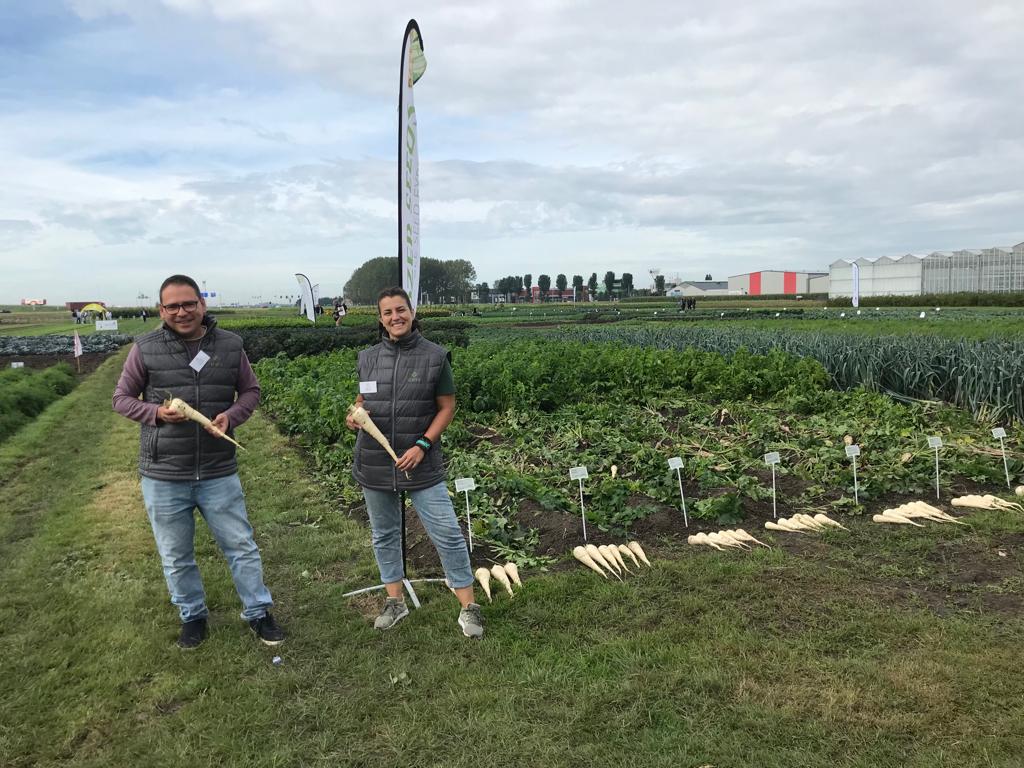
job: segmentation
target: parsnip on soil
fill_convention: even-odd
[[[490,572],[487,568],[481,567],[474,572],[474,576],[481,585],[487,597],[489,602],[493,602],[490,587]]]
[[[590,555],[586,548],[582,546],[576,546],[573,550],[573,554],[575,558],[589,568],[600,574],[607,579],[608,575],[597,564]]]

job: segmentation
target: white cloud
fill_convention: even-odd
[[[155,258],[237,259],[249,268],[289,270],[291,259],[319,260],[330,271],[343,250],[346,267],[394,250],[394,99],[403,13],[416,13],[423,31],[429,67],[417,90],[422,145],[423,247],[428,255],[471,258],[482,278],[508,272],[579,272],[603,257],[602,271],[633,260],[703,276],[706,263],[728,263],[731,273],[766,265],[819,267],[839,257],[1019,242],[1019,181],[1024,165],[1024,104],[1019,97],[1024,6],[1002,3],[777,0],[769,3],[539,2],[483,5],[465,0],[430,6],[267,0],[73,0],[86,30],[46,51],[48,60],[86,61],[73,99],[46,100],[47,87],[18,94],[14,69],[0,93],[0,159],[10,180],[0,192],[0,219],[29,223],[15,234],[0,227],[0,263],[27,255],[45,264],[87,248],[92,270],[122,263],[128,250]],[[134,72],[148,47],[161,50],[159,64]],[[81,259],[68,256],[68,286]],[[193,41],[194,50],[174,52],[181,39]]]

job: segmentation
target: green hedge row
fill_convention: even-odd
[[[246,352],[251,362],[282,354],[289,358],[305,355],[316,355],[337,350],[370,346],[379,340],[377,326],[365,324],[358,326],[324,327],[231,329],[242,337]],[[468,330],[473,325],[462,321],[428,320],[421,324],[423,336],[445,347],[466,347],[469,342]]]
[[[71,367],[64,362],[42,370],[25,368],[0,370],[0,443],[6,439],[23,426],[41,413],[50,403],[68,393],[74,388],[76,381]]]
[[[728,295],[685,297],[683,298],[696,298],[698,306],[706,304],[726,301],[731,302],[742,301],[755,303],[765,301],[798,301],[797,296],[792,294],[778,294],[776,295]],[[679,298],[663,296],[638,296],[621,299],[619,304],[653,304],[678,305]],[[828,299],[828,293],[806,293],[801,295],[799,300],[816,301],[824,301]]]
[[[906,307],[960,307],[983,306],[1010,307],[1024,307],[1024,292],[996,293],[992,292],[970,293],[937,294],[923,294],[911,296],[878,296],[861,298],[859,306]],[[846,297],[829,299],[828,306],[837,307],[851,307],[851,299]]]

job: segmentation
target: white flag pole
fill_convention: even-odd
[[[418,148],[418,138],[416,115],[413,94],[413,87],[423,74],[426,67],[422,38],[417,22],[413,19],[408,22],[403,40],[399,100],[398,185],[398,207],[399,267],[402,286],[409,295],[413,310],[417,307],[419,299],[420,267],[420,246]]]

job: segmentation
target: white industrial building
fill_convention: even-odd
[[[1024,242],[1013,246],[935,252],[925,255],[908,254],[897,257],[860,258],[855,260],[839,260],[830,265],[830,298],[853,296],[853,264],[859,266],[860,297],[892,295],[920,295],[924,293],[991,292],[1024,292]]]
[[[725,281],[684,281],[673,286],[665,292],[667,297],[691,297],[708,296],[729,295],[729,284]]]
[[[829,272],[805,272],[774,270],[763,270],[728,277],[728,292],[733,295],[799,295],[815,293],[827,293],[829,289]]]

